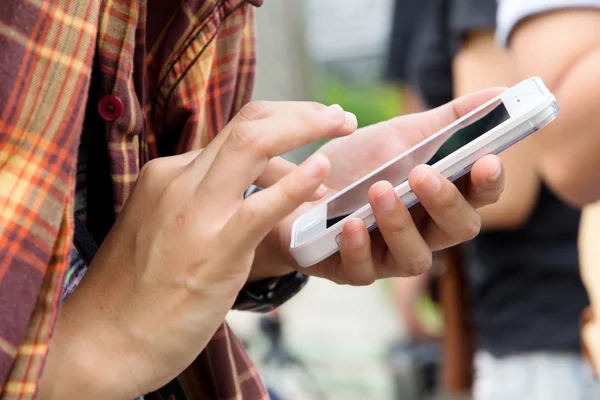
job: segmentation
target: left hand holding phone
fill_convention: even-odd
[[[261,260],[264,265],[279,266],[280,270],[295,268],[304,273],[329,279],[340,284],[367,285],[381,278],[419,275],[431,266],[432,252],[446,248],[471,239],[478,234],[481,222],[477,209],[497,201],[503,189],[504,173],[498,156],[489,155],[476,162],[470,174],[453,183],[428,166],[418,166],[409,175],[410,187],[421,202],[408,211],[395,194],[391,185],[385,181],[372,185],[368,195],[379,229],[369,234],[362,220],[353,218],[345,224],[340,243],[340,252],[309,268],[299,267],[289,252],[291,226],[295,219],[310,208],[312,204],[305,204],[273,229],[258,250],[255,264]],[[331,195],[395,156],[403,152],[501,93],[505,88],[493,88],[462,97],[446,105],[424,113],[404,116],[359,130],[352,135],[329,142],[319,152],[327,156],[331,163],[331,173],[324,183],[331,189]],[[274,244],[278,244],[279,252],[274,252]]]

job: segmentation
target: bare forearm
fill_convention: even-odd
[[[90,314],[72,313],[71,300],[67,300],[61,310],[54,334],[50,343],[50,349],[40,384],[37,398],[43,400],[74,398],[129,400],[138,396],[132,384],[134,379],[127,375],[123,355],[128,346],[122,346],[119,342],[120,335],[112,329],[109,324],[102,322],[102,318],[90,318]]]
[[[600,104],[600,76],[597,71],[600,66],[600,48],[594,57],[589,59],[586,67],[582,69],[589,71],[582,73],[574,73],[557,92],[561,108],[562,116],[545,132],[541,133],[537,139],[540,152],[540,166],[541,174],[548,183],[563,199],[572,204],[580,206],[594,202],[600,199],[600,115],[598,111]]]
[[[600,103],[600,32],[597,28],[600,24],[600,10],[566,10],[534,17],[521,24],[514,33],[511,43],[512,53],[521,77],[539,75],[556,95],[561,111],[559,118],[535,137],[539,159],[540,174],[553,190],[566,201],[576,205],[582,205],[600,199],[600,114],[598,110]]]

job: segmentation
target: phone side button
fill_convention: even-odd
[[[335,238],[336,243],[338,246],[339,248],[340,244],[342,233],[339,233]]]
[[[368,229],[373,229],[372,226],[376,223],[375,218],[373,214],[372,214],[362,220],[367,228]]]

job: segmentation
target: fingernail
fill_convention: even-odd
[[[392,188],[388,188],[388,189],[376,196],[376,203],[381,210],[385,211],[389,211],[393,210],[396,205],[397,200],[397,196]]]
[[[327,118],[334,119],[339,119],[346,118],[345,113],[343,109],[340,105],[336,104],[335,104],[328,107],[324,110],[323,111],[325,114]]]
[[[418,186],[420,186],[423,190],[433,194],[437,193],[441,188],[441,182],[439,178],[427,168],[423,168],[423,172],[422,175],[418,181]]]
[[[502,167],[500,163],[498,161],[496,167],[492,173],[488,178],[488,181],[494,183],[498,181],[501,175],[502,171]]]
[[[301,173],[311,180],[322,180],[322,165],[319,159],[322,156],[312,156],[304,162],[301,166]]]
[[[357,228],[349,233],[346,237],[347,242],[349,246],[355,247],[359,247],[364,245],[365,241],[361,228]]]
[[[320,199],[321,198],[326,194],[328,190],[326,186],[322,184],[321,184],[315,192],[315,197]]]
[[[356,115],[350,112],[345,112],[345,117],[344,128],[351,129],[355,130],[357,128],[358,124]]]

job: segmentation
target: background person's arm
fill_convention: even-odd
[[[561,112],[558,119],[534,137],[539,157],[540,172],[546,182],[561,198],[575,205],[582,205],[600,199],[600,10],[588,9],[571,9],[547,13],[527,19],[518,25],[512,35],[510,42],[511,53],[520,77],[540,76],[557,97]]]
[[[480,209],[483,230],[512,229],[517,228],[526,222],[535,205],[538,195],[540,186],[535,164],[536,160],[531,140],[527,139],[505,151],[500,155],[506,172],[504,191],[498,202]],[[491,30],[471,34],[467,36],[461,49],[453,61],[454,92],[456,97],[490,86],[513,86],[518,80],[512,61],[507,53],[496,46],[494,39],[494,34]]]
[[[431,330],[419,314],[417,308],[418,302],[422,295],[424,295],[431,279],[430,271],[414,277],[393,279],[393,294],[399,319],[403,324],[407,332],[411,338],[419,341],[426,340],[431,340],[436,338],[436,333]]]
[[[592,312],[592,320],[582,326],[582,339],[584,347],[588,354],[591,363],[595,369],[596,373],[600,374],[600,268],[598,268],[598,261],[600,258],[600,249],[598,246],[598,240],[600,236],[600,202],[587,206],[583,209],[582,214],[579,233],[580,268],[582,280],[585,285],[589,295]]]

